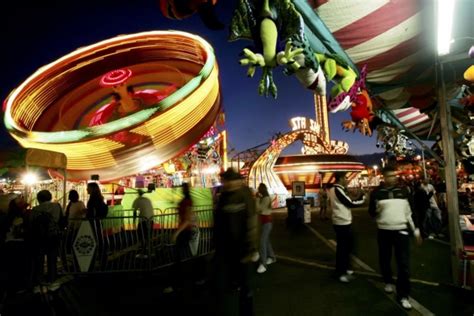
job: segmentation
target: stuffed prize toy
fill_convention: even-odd
[[[179,20],[184,19],[198,12],[204,24],[210,29],[219,30],[224,28],[224,24],[218,20],[217,15],[215,11],[215,6],[218,0],[160,0],[159,3],[162,14],[166,17],[172,19],[177,19]]]
[[[364,135],[372,136],[372,132],[371,128],[369,124],[373,119],[375,115],[373,109],[372,102],[367,90],[362,90],[357,96],[355,101],[352,104],[351,113],[350,113],[352,121],[344,121],[342,124],[344,129],[347,131],[351,129],[354,131],[357,129]]]

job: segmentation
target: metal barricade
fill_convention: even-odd
[[[162,210],[155,210],[155,215],[151,218],[133,216],[133,210],[124,210],[116,211],[105,219],[69,219],[69,225],[62,235],[60,247],[60,255],[61,263],[58,268],[59,272],[65,274],[121,272],[136,271],[151,271],[174,263],[176,259],[175,246],[171,240],[179,224],[179,217],[176,208]],[[199,229],[199,244],[196,256],[208,255],[213,249],[212,239],[213,213],[212,207],[195,207],[194,211]],[[183,259],[194,257],[189,253],[188,257]]]

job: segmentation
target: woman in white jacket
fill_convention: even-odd
[[[275,256],[270,240],[270,233],[272,229],[272,220],[271,211],[272,213],[271,200],[266,185],[262,183],[259,184],[257,195],[257,212],[258,212],[261,224],[260,252],[260,258],[261,262],[257,270],[258,273],[262,273],[266,271],[268,265],[274,263],[276,260]]]

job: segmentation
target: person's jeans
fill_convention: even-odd
[[[153,221],[151,220],[141,220],[138,225],[137,230],[138,230],[139,238],[141,244],[141,248],[142,254],[148,255],[148,246],[150,242],[150,236],[153,229]]]
[[[275,255],[270,241],[270,235],[272,228],[272,223],[270,222],[271,223],[266,223],[262,225],[261,229],[260,248],[260,252],[261,264],[266,265],[267,258],[269,257],[274,259]]]
[[[409,270],[410,255],[409,238],[409,234],[407,230],[386,230],[378,229],[378,237],[379,259],[380,269],[385,283],[394,284],[393,280],[391,267],[392,249],[394,249],[397,268],[397,282],[396,286],[397,294],[397,298],[400,299],[408,296],[410,291],[410,283],[409,279],[410,275]]]
[[[229,316],[251,316],[255,315],[254,310],[254,277],[256,268],[254,263],[241,264],[239,261],[235,262],[226,258],[216,255],[215,259],[214,271],[216,298],[216,315]]]
[[[336,239],[337,243],[336,252],[336,272],[337,276],[340,276],[346,274],[349,268],[350,264],[350,255],[352,251],[353,246],[353,242],[352,225],[350,224],[348,225],[333,225],[336,233]]]
[[[33,281],[35,285],[38,285],[45,281],[44,278],[44,260],[46,255],[47,263],[47,277],[46,281],[51,283],[55,281],[57,277],[57,267],[58,247],[56,242],[52,242],[43,249],[36,249],[34,254]]]

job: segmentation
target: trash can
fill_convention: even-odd
[[[304,200],[301,198],[289,198],[291,199],[286,199],[287,210],[288,214],[287,221],[287,226],[298,226],[303,224],[304,222],[304,203],[303,205]]]

